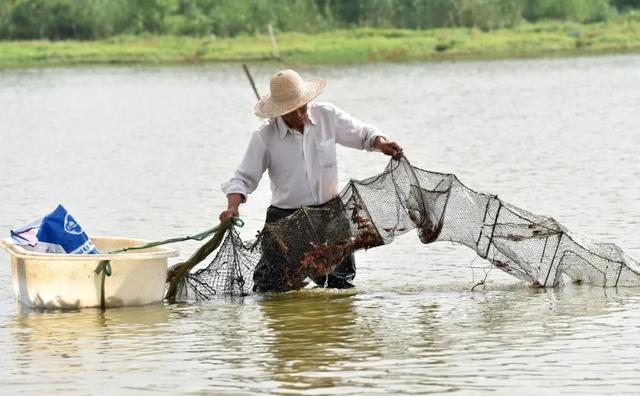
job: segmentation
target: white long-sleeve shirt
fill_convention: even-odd
[[[360,122],[331,103],[309,103],[308,108],[309,121],[305,122],[303,134],[288,126],[282,117],[273,118],[253,133],[244,157],[231,179],[222,185],[222,189],[225,194],[238,193],[243,195],[244,199],[257,188],[263,174],[267,169],[271,182],[272,199],[271,204],[276,207],[289,209],[322,204],[335,197],[338,192],[338,177],[336,155],[336,143],[344,146],[362,150],[373,151],[373,142],[377,136],[383,136],[374,126]]]

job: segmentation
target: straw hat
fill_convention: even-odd
[[[304,81],[296,71],[287,69],[278,72],[273,76],[270,82],[270,95],[263,96],[258,102],[255,107],[255,113],[258,117],[265,118],[274,118],[281,115],[286,114],[309,102],[318,96],[323,90],[327,84],[326,80],[316,78]]]

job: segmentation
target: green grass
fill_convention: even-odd
[[[425,30],[377,29],[362,28],[313,34],[283,33],[277,35],[280,52],[287,63],[310,64],[335,64],[392,61],[435,60],[463,58],[506,58],[513,57],[604,52],[640,51],[640,15],[633,13],[603,23],[583,24],[556,22],[544,22],[533,24],[522,24],[514,28],[486,32],[476,29],[461,28]],[[0,68],[13,68],[89,64],[180,64],[213,62],[264,61],[272,60],[270,39],[266,36],[238,37],[232,39],[161,36],[120,36],[98,41],[0,41]]]

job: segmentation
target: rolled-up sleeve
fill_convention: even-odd
[[[388,138],[383,134],[374,126],[370,124],[364,123],[337,107],[332,105],[335,118],[335,131],[336,143],[344,146],[362,150],[375,151],[373,144],[377,136]]]
[[[243,201],[246,201],[248,195],[257,188],[262,176],[269,165],[269,158],[265,143],[260,136],[259,131],[256,131],[252,136],[244,156],[237,169],[230,180],[222,184],[222,191],[227,195],[234,193],[242,194],[244,198]]]

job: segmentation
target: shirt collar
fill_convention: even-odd
[[[310,111],[308,109],[308,114],[309,120],[312,125],[317,125],[316,120],[315,121],[314,117]]]
[[[280,138],[282,139],[286,136],[287,132],[295,133],[294,132],[287,124],[281,116],[278,117],[276,117],[275,121],[276,129]],[[309,122],[313,125],[317,125],[316,120],[315,120],[313,115],[308,111]]]

